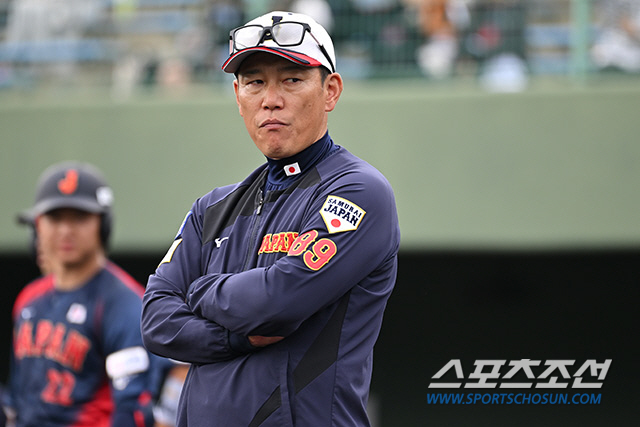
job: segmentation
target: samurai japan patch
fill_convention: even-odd
[[[356,230],[363,218],[366,212],[357,205],[346,199],[337,196],[329,195],[321,208],[320,212],[329,233],[335,233],[347,231]]]

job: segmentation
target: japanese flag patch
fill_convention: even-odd
[[[347,231],[356,230],[363,218],[366,212],[357,205],[346,199],[337,196],[329,195],[321,208],[320,212],[329,233],[335,233]]]
[[[285,174],[288,176],[296,175],[301,173],[301,170],[299,165],[297,161],[295,163],[284,166],[283,171],[284,169]]]

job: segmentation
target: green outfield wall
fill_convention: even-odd
[[[640,243],[640,83],[636,80],[613,84],[599,81],[580,86],[567,84],[535,85],[520,94],[490,94],[473,87],[450,87],[417,82],[365,84],[347,81],[342,99],[328,121],[333,140],[375,165],[387,176],[396,191],[404,249],[563,248],[639,247]],[[190,96],[140,95],[128,101],[114,102],[107,97],[70,95],[64,92],[45,96],[0,94],[0,251],[24,251],[28,233],[15,224],[15,214],[32,203],[37,176],[48,164],[67,159],[85,160],[100,166],[111,183],[116,196],[114,250],[151,251],[168,246],[192,201],[212,188],[240,180],[264,160],[245,132],[231,89],[205,88]]]

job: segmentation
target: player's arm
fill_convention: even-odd
[[[2,395],[2,409],[5,416],[7,425],[14,425],[17,417],[16,408],[14,399],[20,385],[17,376],[17,367],[13,351],[10,352],[8,388]]]
[[[175,363],[168,371],[165,377],[156,403],[153,410],[155,422],[154,427],[174,427],[177,416],[177,409],[182,388],[186,378],[190,365],[182,363]]]
[[[395,274],[393,261],[399,245],[399,231],[393,194],[386,180],[379,179],[365,184],[358,180],[337,183],[318,197],[307,214],[298,238],[289,249],[288,254],[268,268],[258,268],[235,274],[212,274],[197,279],[190,285],[188,301],[194,312],[239,334],[247,335],[286,336],[296,330],[301,323],[319,310],[337,301],[356,285],[369,286],[371,293],[389,294],[392,290],[373,280],[369,283],[362,282],[371,272],[378,271],[382,274]],[[331,222],[331,215],[322,216],[322,209],[332,209],[334,205],[328,201],[330,197],[334,199],[339,198],[343,206],[361,212],[362,216],[350,230],[336,231],[337,221]]]
[[[218,362],[231,359],[255,350],[255,346],[251,345],[247,337],[232,333],[217,323],[194,314],[186,302],[187,287],[195,279],[201,270],[201,226],[198,216],[195,203],[193,209],[188,213],[174,242],[154,274],[149,277],[144,296],[141,323],[142,335],[146,348],[159,355],[188,363],[201,364]]]
[[[111,391],[114,402],[114,409],[111,420],[111,427],[151,427],[153,421],[150,390],[148,389],[149,357],[145,349],[141,346],[136,346],[123,349],[108,355],[106,363],[111,386]]]
[[[132,292],[127,291],[108,295],[111,300],[105,301],[103,315],[100,323],[101,327],[101,341],[105,356],[105,370],[108,377],[114,408],[111,420],[111,427],[151,427],[153,421],[150,397],[150,359],[149,354],[143,346],[139,329],[131,326],[139,323],[141,309],[141,302],[139,296]]]

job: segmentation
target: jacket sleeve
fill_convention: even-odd
[[[152,408],[148,398],[150,394],[149,387],[150,369],[148,352],[143,347],[139,329],[130,327],[140,321],[141,301],[139,296],[131,291],[127,290],[111,295],[104,305],[104,316],[100,322],[102,330],[102,343],[105,355],[105,369],[109,380],[114,407],[111,423],[112,427],[152,427]]]
[[[386,280],[379,277],[396,273],[392,267],[399,245],[399,229],[393,193],[389,184],[382,176],[367,176],[346,177],[319,191],[305,214],[300,232],[285,256],[268,267],[256,268],[235,274],[211,274],[195,279],[190,286],[186,301],[195,313],[241,335],[287,336],[297,329],[301,323],[321,309],[335,302],[356,286],[370,286],[366,291],[389,295],[395,279]]]
[[[216,322],[201,317],[193,312],[186,302],[187,287],[201,270],[201,251],[200,224],[195,213],[196,204],[187,214],[175,240],[154,274],[149,277],[144,296],[141,323],[142,336],[146,348],[156,354],[189,363],[204,364],[228,360],[253,350],[246,337],[234,334]],[[172,269],[171,278],[165,272],[168,267]]]

